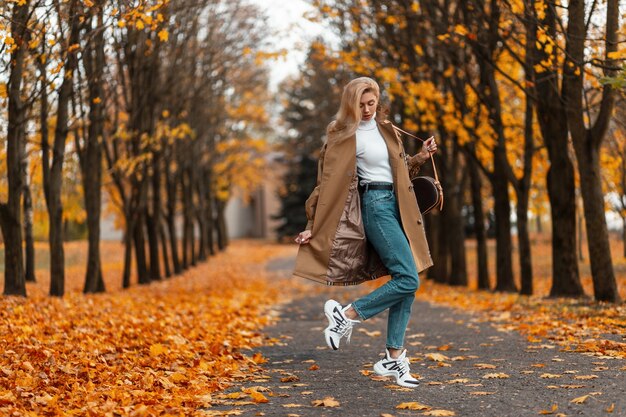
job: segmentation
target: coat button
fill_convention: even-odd
[[[409,191],[412,192],[413,190],[413,186],[411,183],[408,187]]]
[[[422,223],[422,219],[418,219],[417,222],[418,225],[421,225]]]

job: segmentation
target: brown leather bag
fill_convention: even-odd
[[[418,207],[423,215],[434,209],[441,211],[443,208],[444,196],[443,189],[439,180],[438,175],[433,156],[431,153],[430,158],[433,166],[434,178],[429,176],[417,176],[411,179]],[[405,131],[395,126],[394,127],[395,129],[409,136],[425,142],[424,140]]]

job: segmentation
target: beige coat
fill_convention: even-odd
[[[329,141],[323,146],[318,167],[317,185],[305,204],[308,221],[307,229],[311,230],[312,236],[308,244],[300,245],[293,275],[332,285],[353,285],[389,274],[378,256],[366,239],[362,220],[356,168],[356,136],[354,136],[338,141]],[[378,121],[378,127],[387,145],[397,199],[403,228],[408,239],[418,272],[420,272],[433,265],[426,238],[421,214],[418,208],[409,175],[409,168],[412,170],[422,163],[418,157],[407,158],[400,138],[388,120]]]

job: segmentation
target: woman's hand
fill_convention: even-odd
[[[302,232],[296,237],[295,242],[299,244],[308,244],[311,238],[311,232],[310,230],[306,230]]]
[[[420,153],[421,153],[423,158],[426,159],[430,158],[431,154],[437,153],[438,147],[434,137],[432,137],[432,136],[425,141],[424,142],[422,148]]]

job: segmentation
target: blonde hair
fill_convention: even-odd
[[[360,101],[363,94],[368,93],[373,93],[380,102],[380,89],[378,84],[372,79],[368,77],[359,77],[349,82],[344,88],[339,109],[333,121],[328,125],[326,133],[329,140],[341,140],[349,137],[355,134],[361,119]]]

